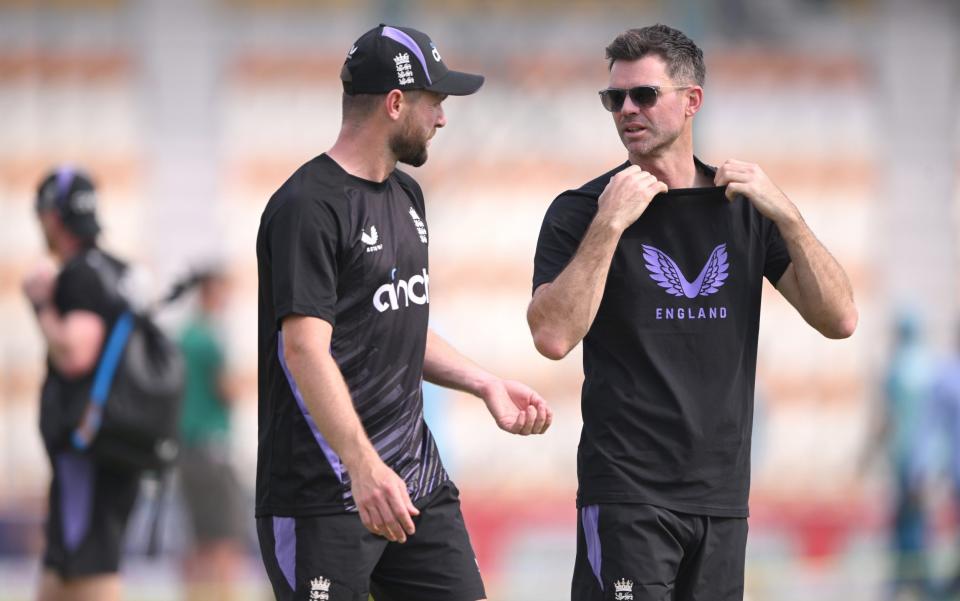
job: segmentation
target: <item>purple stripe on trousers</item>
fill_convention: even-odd
[[[289,370],[285,360],[283,340],[283,335],[282,331],[278,333],[278,357],[283,371],[296,400],[297,404],[315,439],[322,450],[338,479],[342,484],[343,480],[343,470],[339,456],[336,453],[330,446],[317,427],[314,420],[306,408],[305,403],[296,383]]]
[[[77,453],[64,453],[57,456],[57,483],[59,490],[60,514],[64,544],[68,551],[75,551],[88,532],[91,520],[94,477],[93,463],[88,456]]]
[[[601,577],[601,547],[598,529],[599,508],[598,504],[582,507],[582,523],[587,549],[587,556],[593,572],[599,584],[602,592],[604,588]]]
[[[423,68],[427,81],[428,86],[432,83],[429,72],[426,60],[418,44],[406,33],[393,27],[385,26],[383,29],[382,35],[396,41],[406,47],[416,56]]]
[[[295,518],[291,517],[275,517],[273,519],[273,528],[275,556],[280,569],[292,590],[296,591],[296,575],[295,571],[296,561],[296,541]]]

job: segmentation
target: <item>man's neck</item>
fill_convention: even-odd
[[[336,143],[325,153],[350,175],[363,179],[376,182],[382,182],[386,180],[396,167],[396,159],[390,151],[385,140],[374,132],[365,131],[361,129],[354,129],[342,128]]]
[[[701,172],[694,161],[692,127],[689,122],[681,134],[666,147],[646,155],[629,155],[630,163],[639,166],[667,185],[669,189],[706,187],[713,186],[713,178],[708,174]]]
[[[677,153],[670,155],[650,156],[638,157],[631,155],[629,159],[631,164],[637,165],[654,176],[659,180],[667,184],[668,189],[704,187],[713,185],[709,176],[701,172],[697,167],[692,153]]]
[[[80,253],[84,247],[79,241],[71,237],[65,236],[58,241],[53,250],[53,254],[55,259],[59,265],[64,265]]]

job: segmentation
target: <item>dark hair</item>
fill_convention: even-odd
[[[356,122],[361,121],[370,115],[375,109],[378,104],[383,101],[385,94],[347,94],[345,91],[342,96],[342,117],[344,122]]]
[[[373,113],[379,104],[383,102],[387,94],[349,94],[344,92],[342,96],[342,113],[344,122],[356,122],[361,121]],[[417,103],[424,95],[422,90],[402,90],[404,98],[411,103]]]
[[[702,50],[682,32],[662,24],[647,27],[631,29],[619,35],[605,50],[610,69],[616,60],[638,60],[650,54],[656,54],[666,62],[668,75],[675,81],[704,85],[706,73]]]

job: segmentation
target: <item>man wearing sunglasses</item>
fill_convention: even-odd
[[[577,189],[560,194],[546,212],[538,242],[528,320],[537,350],[550,359],[559,359],[584,340],[583,428],[578,455],[578,548],[573,580],[573,600],[742,600],[748,506],[750,441],[762,281],[765,276],[813,327],[829,338],[848,338],[857,326],[857,312],[847,275],[805,224],[797,208],[755,164],[730,159],[715,170],[693,155],[693,122],[704,101],[705,69],[701,50],[682,33],[663,24],[624,32],[608,47],[609,85],[599,93],[602,106],[609,111],[629,157],[625,163]]]

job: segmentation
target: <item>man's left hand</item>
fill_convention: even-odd
[[[737,195],[744,195],[756,208],[763,215],[779,225],[800,217],[799,212],[796,207],[787,197],[770,179],[758,165],[742,161],[730,159],[721,165],[716,174],[714,182],[718,186],[727,186],[725,194],[729,200],[733,201]]]
[[[550,427],[553,417],[553,412],[542,397],[528,386],[520,382],[508,380],[495,380],[487,386],[482,395],[488,409],[500,428],[508,432],[520,435],[542,434]]]

